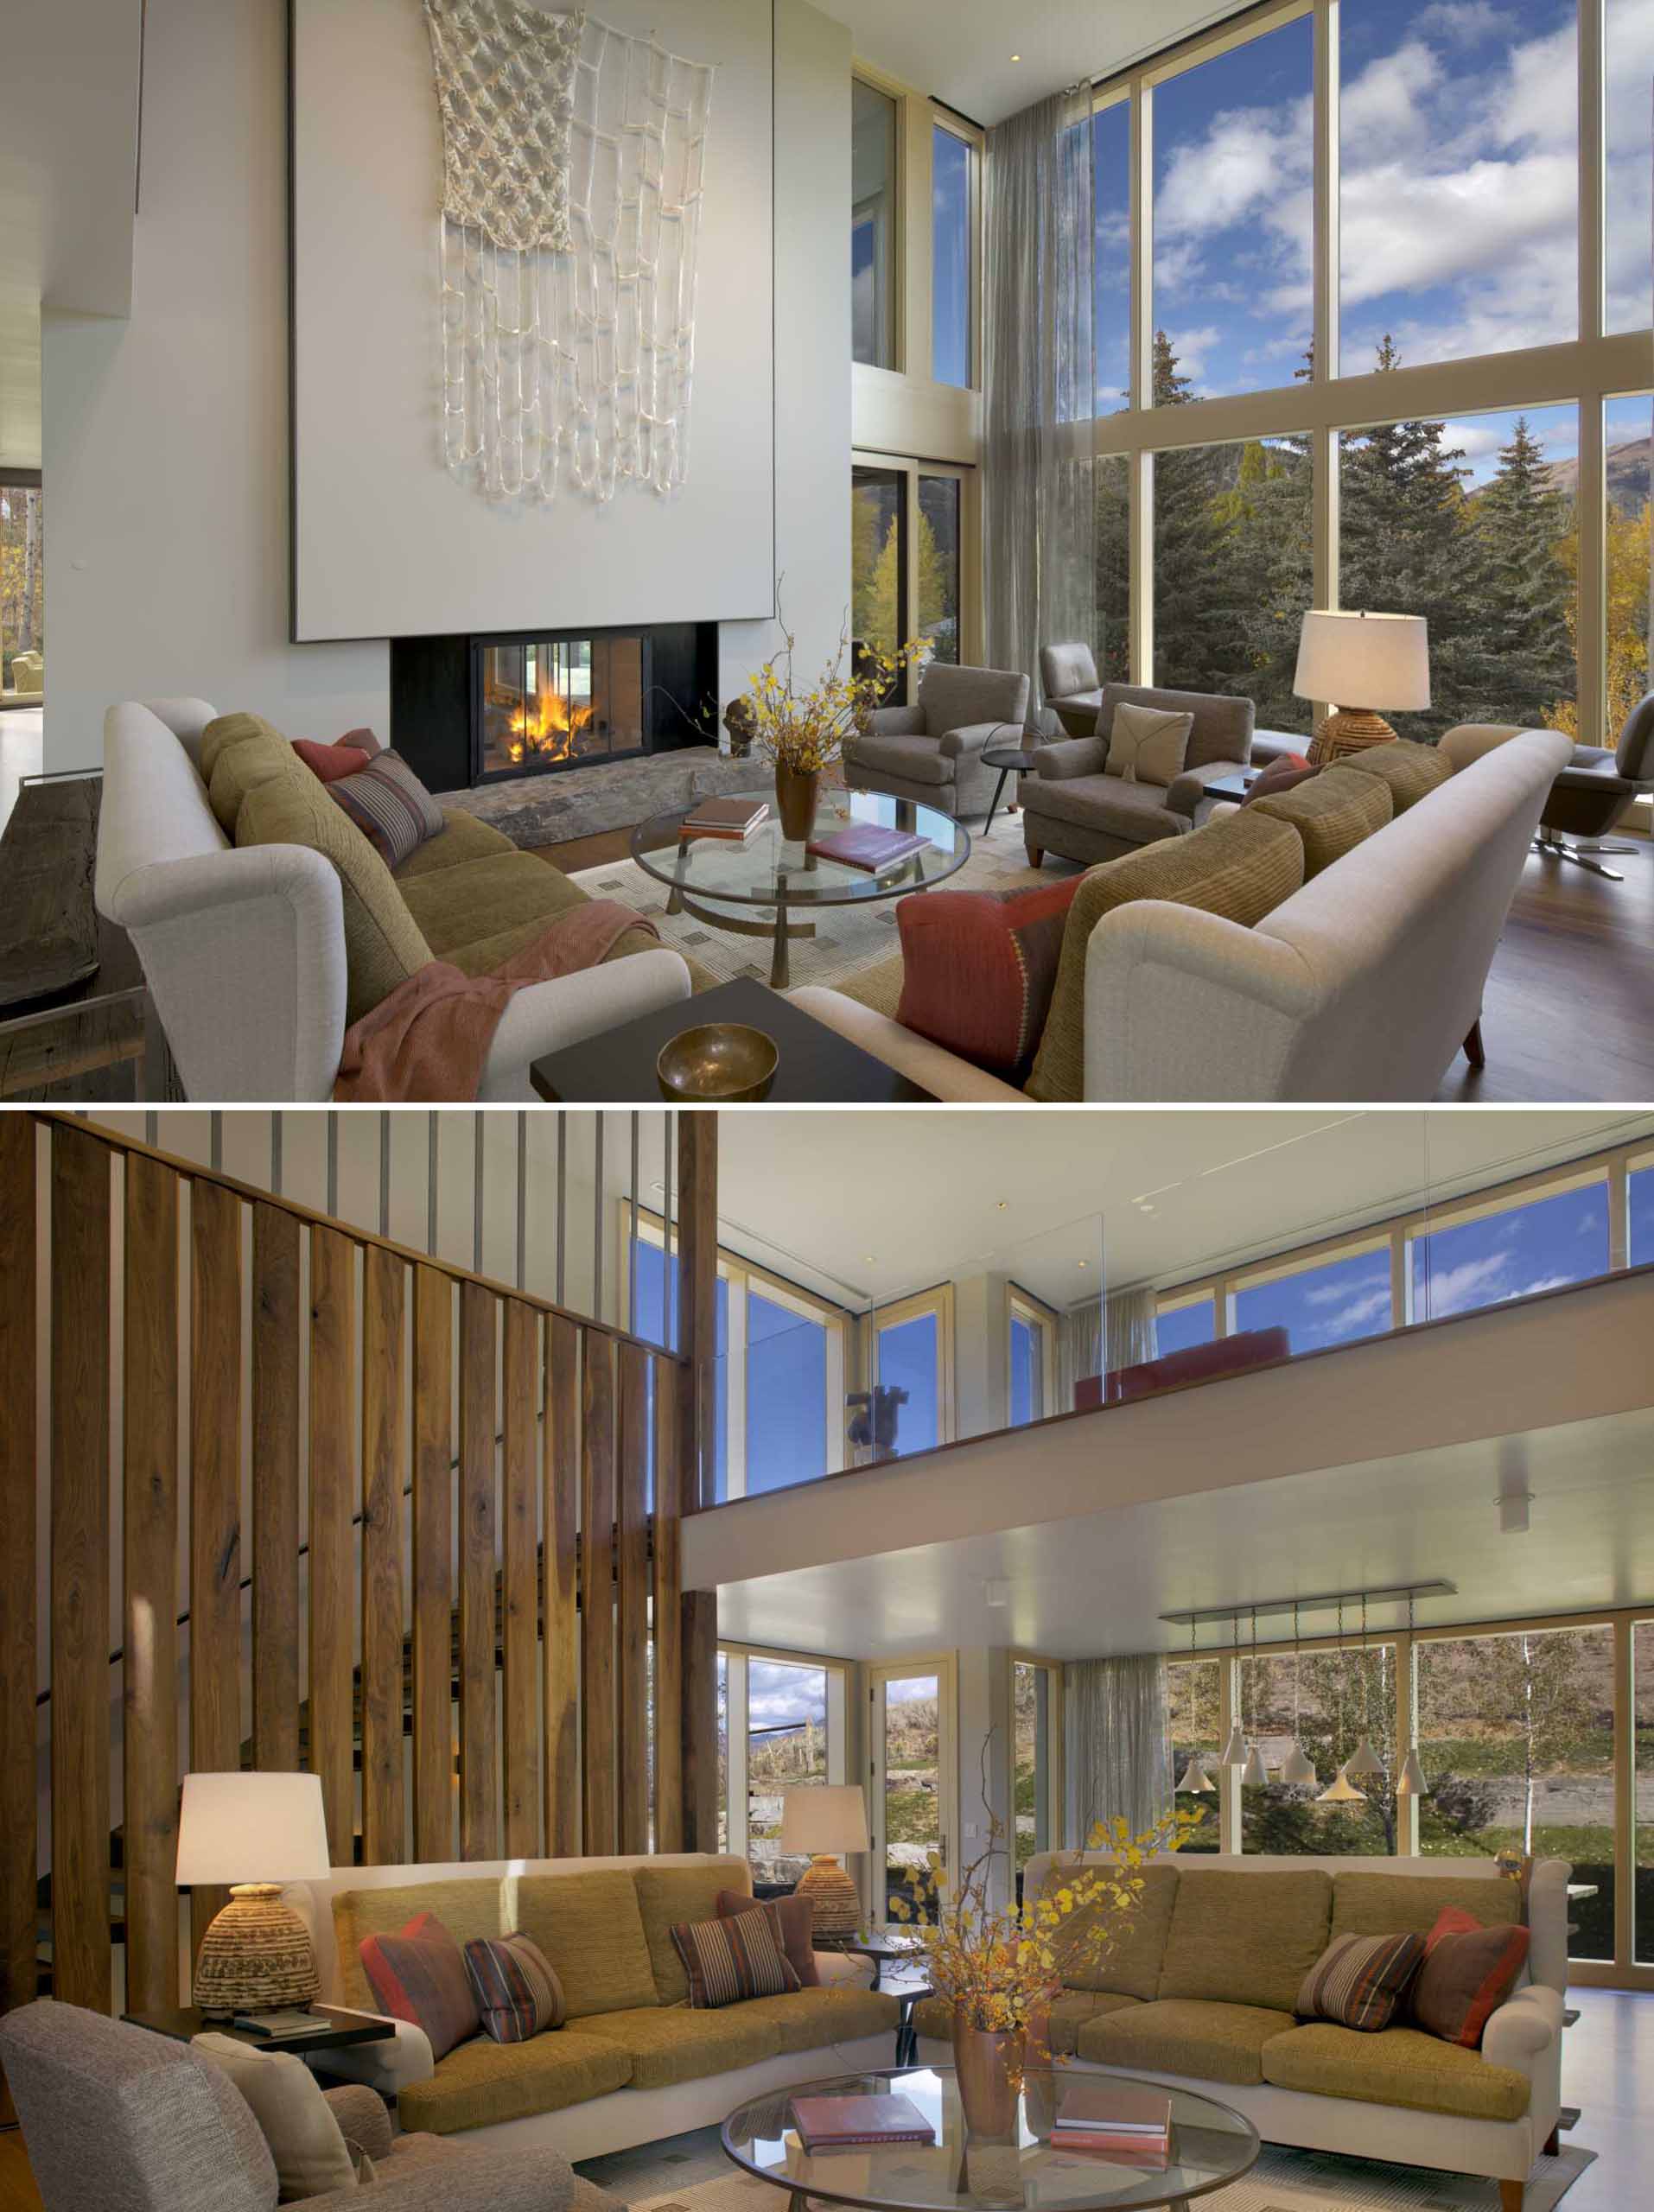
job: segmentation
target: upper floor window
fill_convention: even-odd
[[[852,84],[852,188],[851,262],[853,359],[858,363],[892,369],[896,366],[895,309],[898,225],[898,101],[857,78]]]
[[[952,1297],[951,1286],[943,1286],[877,1310],[872,1331],[874,1384],[884,1395],[883,1406],[871,1410],[886,1424],[882,1433],[875,1432],[868,1459],[888,1458],[924,1451],[952,1440]]]
[[[1055,1409],[1056,1318],[1051,1309],[1019,1290],[1012,1290],[1009,1312],[1009,1422],[1014,1427],[1040,1420]]]
[[[1215,1297],[1209,1291],[1190,1298],[1161,1302],[1157,1310],[1155,1327],[1157,1357],[1212,1342],[1216,1333]]]
[[[1600,1176],[1594,1181],[1522,1205],[1489,1208],[1468,1219],[1415,1236],[1411,1241],[1412,1318],[1415,1320],[1436,1319],[1588,1279],[1609,1269],[1607,1180]]]
[[[1282,1326],[1288,1331],[1290,1351],[1299,1353],[1384,1332],[1392,1325],[1390,1261],[1388,1242],[1314,1264],[1277,1272],[1237,1287],[1233,1297],[1233,1329],[1238,1332]]]
[[[1651,296],[1651,233],[1654,213],[1651,164],[1654,156],[1649,87],[1654,73],[1654,0],[1606,0],[1605,23],[1605,329],[1610,333],[1648,327],[1654,302]]]
[[[972,143],[939,122],[932,126],[932,376],[936,382],[966,387],[975,384],[976,150]]]
[[[1120,98],[1096,109],[1093,117],[1095,391],[1095,413],[1100,416],[1117,411],[1130,404],[1131,260],[1131,111],[1129,99]]]

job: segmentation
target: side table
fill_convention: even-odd
[[[1034,772],[1038,751],[1031,747],[990,746],[985,747],[980,756],[983,766],[999,769],[998,779],[982,834],[985,840],[990,830],[995,812],[998,809],[1006,783],[1009,777]]]
[[[213,2019],[193,2005],[145,2012],[123,2012],[122,2020],[185,2044],[204,2031],[220,2033],[257,2050],[302,2056],[391,2038],[396,2031],[390,2020],[338,2007],[315,2007],[328,2017],[329,2025],[308,2034],[286,2036],[260,2036],[223,2018]]]

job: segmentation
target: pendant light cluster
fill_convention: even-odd
[[[1293,1675],[1294,1718],[1292,1747],[1281,1770],[1281,1779],[1283,1783],[1301,1787],[1314,1787],[1319,1778],[1314,1764],[1304,1749],[1301,1739],[1301,1656],[1299,1607],[1295,1601],[1293,1607],[1294,1624]]]
[[[1206,1766],[1206,1755],[1198,1749],[1191,1751],[1183,1775],[1175,1784],[1177,1794],[1213,1794],[1217,1786]],[[1190,1668],[1191,1734],[1196,1710],[1194,1669],[1196,1658],[1196,1621],[1192,1618],[1190,1621]]]

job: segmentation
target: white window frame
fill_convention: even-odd
[[[847,1741],[849,1662],[826,1656],[721,1641],[716,1649],[725,1662],[727,1688],[728,1793],[725,1808],[726,1847],[728,1854],[746,1859],[749,1855],[748,1741],[749,1738],[749,1663],[753,1659],[824,1672],[826,1678],[826,1741],[828,1783],[843,1783],[848,1778],[849,1748]]]
[[[865,1904],[874,1922],[883,1924],[882,1871],[886,1864],[885,1796],[885,1692],[889,1681],[934,1675],[938,1683],[938,1811],[943,1865],[951,1885],[959,1872],[957,1720],[957,1672],[956,1654],[950,1651],[868,1668],[867,1794],[870,1849],[867,1856]]]
[[[1019,1321],[1038,1332],[1040,1402],[1027,1424],[1012,1424],[1008,1397],[1005,1426],[1032,1425],[1060,1409],[1058,1403],[1058,1316],[1055,1310],[1013,1283],[1008,1292],[1007,1328],[1008,1354],[1010,1348],[1012,1325]],[[1029,1663],[1053,1663],[1040,1661]]]
[[[882,1331],[930,1313],[936,1315],[937,1367],[938,1446],[954,1441],[956,1424],[955,1390],[955,1325],[953,1284],[947,1282],[873,1308],[868,1320],[868,1364],[870,1384],[876,1385],[880,1379],[879,1348]]]

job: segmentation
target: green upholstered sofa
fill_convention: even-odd
[[[1524,1892],[1488,1859],[1314,1859],[1203,1854],[1150,1861],[1142,1905],[1123,1940],[1054,2004],[1052,2044],[1077,2071],[1113,2071],[1198,2085],[1248,2114],[1266,2140],[1488,2177],[1499,2182],[1508,2212],[1520,2206],[1524,2183],[1559,2122],[1562,2023],[1567,1961],[1567,1862],[1536,1861],[1524,1904],[1532,1937],[1529,1963],[1516,1993],[1490,2018],[1479,2050],[1463,2050],[1403,2024],[1374,2034],[1295,2018],[1294,2003],[1304,1977],[1334,1936],[1429,1930],[1442,1907],[1460,1906],[1490,1926],[1523,1916]],[[916,2007],[921,2059],[945,2062],[950,2021],[939,1999]],[[1024,1894],[1037,1895],[1078,1856],[1042,1853],[1027,1866]]]
[[[643,1858],[498,1861],[433,1866],[337,1869],[328,1883],[309,1885],[324,1999],[375,2010],[358,1954],[364,1936],[400,1928],[418,1911],[431,1911],[460,1941],[522,1929],[540,1945],[560,1978],[568,2016],[563,2028],[512,2046],[478,2035],[435,2062],[423,2033],[399,2022],[394,2041],[330,2055],[328,2063],[396,2097],[404,2129],[507,2144],[551,2142],[569,2158],[583,2158],[722,2119],[741,2100],[805,2080],[893,2062],[897,2000],[867,1986],[864,1962],[818,1953],[823,1986],[712,2010],[693,2010],[670,1930],[673,1924],[714,1917],[720,1890],[751,1891],[751,1867],[741,1859],[663,1854]]]

